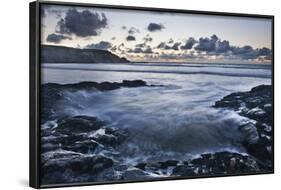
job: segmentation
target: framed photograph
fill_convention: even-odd
[[[274,68],[274,17],[270,15],[260,15],[151,8],[41,1],[30,3],[30,186],[36,188],[167,180],[261,174],[274,173]]]

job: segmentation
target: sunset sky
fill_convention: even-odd
[[[174,62],[211,62],[238,63],[250,62],[271,63],[271,19],[217,16],[171,13],[164,13],[145,11],[140,11],[77,7],[50,5],[42,5],[41,12],[41,43],[79,48],[85,48],[102,49],[107,50],[121,57],[125,57],[132,61]]]

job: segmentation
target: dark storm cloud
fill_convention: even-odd
[[[128,34],[131,34],[132,35],[136,33],[140,33],[140,30],[134,27],[132,27],[128,30]]]
[[[126,37],[126,41],[135,41],[136,39],[134,36],[130,35]]]
[[[67,39],[71,40],[73,38],[66,36],[62,35],[53,33],[54,34],[49,34],[46,39],[47,42],[58,43],[59,43],[63,40]]]
[[[255,60],[260,60],[267,61],[272,59],[272,53],[271,49],[267,48],[260,48],[255,49],[251,46],[247,45],[242,47],[236,46],[231,46],[229,41],[225,40],[222,40],[215,34],[210,37],[201,37],[198,41],[191,37],[187,39],[183,45],[179,42],[175,42],[171,39],[167,42],[162,42],[158,44],[155,48],[165,50],[179,50],[179,46],[181,50],[191,50],[197,53],[190,56],[191,52],[187,53],[180,51],[177,53],[169,53],[165,52],[161,57],[167,59],[172,59],[178,56],[178,58],[206,58],[209,56],[221,56],[227,59],[232,59]],[[183,53],[183,55],[179,54]]]
[[[200,38],[199,41],[198,45],[194,47],[195,50],[202,51],[211,52],[215,52],[216,48],[216,43],[218,39],[219,38],[215,35],[212,35],[211,38]]]
[[[165,28],[164,25],[155,23],[149,23],[148,27],[147,25],[147,30],[151,32],[160,31]]]
[[[225,53],[231,49],[229,42],[229,41],[224,40],[222,41],[217,41],[216,46],[216,52],[219,53]]]
[[[157,47],[158,49],[171,50],[179,50],[179,48],[181,44],[181,42],[175,42],[174,44],[170,45],[169,46],[166,42],[163,42],[159,43]]]
[[[74,9],[69,9],[66,14],[65,18],[63,18],[57,22],[56,30],[58,33],[65,34],[73,34],[80,37],[96,36],[100,34],[101,30],[107,26],[108,22],[107,18],[106,18],[105,14],[101,14],[94,12],[94,13],[87,10],[85,10],[80,12],[73,8]]]
[[[153,52],[151,47],[149,46],[148,46],[144,48],[138,47],[136,47],[132,49],[130,49],[126,52],[130,53],[134,53],[138,54],[139,53],[148,54],[152,54]]]
[[[260,59],[267,60],[271,60],[272,58],[272,51],[268,48],[262,47],[264,48],[259,49],[255,49],[251,46],[247,45],[246,46],[240,47],[236,47],[232,46],[231,49],[232,54],[239,57],[243,59],[255,59],[262,60]]]
[[[181,42],[177,42],[173,44],[171,48],[174,50],[179,50],[179,48],[181,44]]]
[[[232,50],[231,46],[230,45],[229,41],[219,39],[215,34],[208,38],[200,38],[198,42],[194,42],[198,44],[194,47],[195,50],[207,52],[209,54],[216,55],[226,53]],[[182,49],[184,49],[183,47]]]
[[[188,49],[192,49],[193,45],[198,42],[192,37],[191,36],[188,40],[187,39],[185,43],[182,47],[181,45],[181,49],[187,50]]]
[[[99,49],[106,50],[111,48],[112,46],[113,45],[109,42],[105,41],[100,41],[99,43],[95,43],[89,44],[86,46],[85,47],[85,48],[90,49]]]
[[[258,51],[258,55],[261,56],[271,56],[272,54],[271,50],[268,48],[262,47],[264,48],[259,49]]]
[[[232,52],[232,54],[237,56],[243,59],[256,59],[258,56],[258,50],[252,49],[254,48],[248,45],[245,46],[241,47],[233,47],[231,48]]]

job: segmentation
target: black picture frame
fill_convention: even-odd
[[[63,2],[46,1],[36,1],[30,3],[29,8],[30,19],[29,21],[30,25],[29,27],[30,33],[29,40],[30,64],[29,68],[30,76],[29,82],[30,86],[30,100],[29,98],[30,105],[29,116],[30,114],[29,122],[29,183],[30,187],[37,188],[67,187],[72,186],[96,185],[105,184],[118,184],[123,183],[146,182],[157,181],[178,180],[185,179],[204,178],[221,177],[247,175],[270,174],[274,174],[274,16],[272,15],[249,14],[241,13],[215,12],[175,9],[158,8],[125,6],[115,5],[94,4],[84,3]],[[271,27],[272,35],[271,33],[272,65],[272,75],[271,82],[273,87],[272,90],[272,114],[273,126],[272,130],[273,136],[272,135],[273,143],[273,170],[268,172],[252,172],[235,175],[212,175],[196,177],[174,177],[156,178],[144,180],[130,180],[107,182],[109,181],[103,182],[77,183],[65,184],[43,185],[40,184],[40,119],[39,115],[40,111],[40,45],[41,34],[40,29],[41,24],[40,19],[40,5],[52,5],[75,6],[105,8],[124,10],[147,11],[177,13],[183,13],[199,15],[206,15],[227,16],[249,18],[260,18],[271,19],[272,23]]]

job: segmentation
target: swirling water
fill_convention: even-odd
[[[233,92],[246,91],[258,85],[265,84],[271,84],[271,65],[219,64],[163,64],[147,63],[125,64],[65,64],[42,64],[41,75],[41,83],[57,83],[64,84],[85,81],[108,82],[119,82],[123,80],[142,80],[150,84],[164,86],[156,87],[122,88],[116,90],[103,92],[95,91],[91,92],[82,90],[75,92],[65,92],[64,96],[71,100],[71,104],[62,105],[61,113],[71,115],[87,115],[94,116],[107,121],[116,127],[122,127],[130,130],[130,139],[117,149],[127,162],[136,162],[146,160],[165,160],[169,158],[186,159],[201,153],[227,149],[234,151],[245,152],[240,143],[241,138],[237,127],[249,119],[239,116],[235,111],[211,108],[216,101]]]

